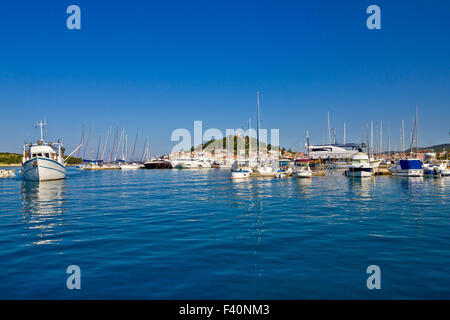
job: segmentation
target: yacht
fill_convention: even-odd
[[[132,170],[141,169],[142,167],[142,165],[138,163],[124,163],[120,165],[120,169],[123,170]]]
[[[180,158],[171,161],[171,164],[173,168],[182,169],[190,169],[207,168],[211,168],[211,163],[208,161],[203,159],[197,158]]]
[[[45,142],[43,136],[43,128],[46,124],[41,121],[35,126],[40,126],[41,132],[41,138],[36,144],[30,143],[24,145],[21,169],[22,174],[25,180],[38,181],[53,180],[64,179],[66,176],[66,171],[64,159],[62,155],[62,143],[58,141],[57,143]]]
[[[152,159],[144,163],[144,165],[146,169],[172,169],[172,166],[170,162],[166,160],[162,159]]]
[[[265,163],[260,163],[260,164],[256,166],[256,171],[258,175],[263,176],[276,176],[279,170],[279,169],[275,162],[263,162]]]
[[[353,155],[351,164],[346,172],[346,175],[352,177],[371,177],[373,174],[373,167],[370,163],[368,155],[364,153],[360,152]]]
[[[309,159],[298,159],[294,161],[294,176],[298,178],[311,178],[312,176],[312,171],[309,165]]]
[[[233,166],[231,170],[231,179],[248,178],[253,172],[248,163],[244,161],[236,161],[233,165]]]
[[[435,176],[439,177],[444,176],[450,176],[450,170],[448,167],[448,162],[445,160],[439,162],[435,161],[431,163],[427,163],[423,165],[423,167],[424,175],[429,176]]]
[[[350,161],[353,155],[361,151],[365,147],[365,143],[360,145],[352,143],[345,144],[340,144],[318,145],[311,145],[307,144],[306,146],[309,157],[314,160],[319,159],[327,160],[336,162]]]
[[[417,159],[402,159],[398,161],[398,163],[393,166],[389,169],[392,175],[401,176],[415,177],[419,177],[423,176],[423,167],[421,162]]]

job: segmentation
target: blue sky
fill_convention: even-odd
[[[256,118],[256,89],[261,91],[261,120],[263,128],[279,128],[281,145],[298,149],[304,143],[306,128],[315,143],[320,143],[327,134],[327,111],[331,113],[332,126],[336,127],[338,140],[342,140],[344,121],[347,127],[347,140],[360,141],[365,138],[365,126],[368,121],[383,122],[383,133],[389,119],[392,145],[398,145],[401,120],[405,120],[408,135],[416,103],[419,108],[419,145],[449,143],[450,95],[450,5],[448,1],[137,1],[74,1],[70,2],[58,1],[26,1],[3,3],[0,12],[0,107],[2,118],[0,129],[0,151],[21,152],[23,140],[35,140],[39,133],[32,125],[46,115],[48,125],[49,138],[62,138],[69,150],[79,142],[83,123],[89,126],[93,121],[96,134],[106,134],[108,126],[125,128],[131,137],[139,128],[141,137],[148,136],[152,153],[158,155],[169,151],[176,144],[170,142],[171,132],[178,127],[193,130],[193,120],[203,120],[203,128],[239,128],[246,125],[249,117]],[[81,30],[71,31],[66,28],[66,8],[71,4],[80,5],[82,15]],[[365,9],[373,3],[381,7],[381,30],[367,30]]]

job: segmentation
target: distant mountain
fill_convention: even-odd
[[[213,139],[201,145],[203,150],[209,151],[213,151],[215,149],[225,149],[226,145],[227,137],[225,137],[221,139]],[[237,150],[237,145],[238,137],[236,136],[229,136],[228,139],[234,139],[234,151],[236,154]],[[252,150],[256,151],[257,145],[257,139],[255,138],[251,138],[251,142]],[[265,143],[261,142],[260,143],[260,147],[261,149],[266,148],[271,149],[271,145],[270,144],[266,145]],[[249,139],[247,136],[242,138],[246,139],[245,140],[245,149],[248,150],[249,146]],[[198,150],[200,146],[196,146],[194,150]],[[191,151],[194,149],[193,147]]]
[[[436,152],[442,152],[442,150],[450,150],[450,144],[438,144],[440,145],[436,145],[428,147],[418,147],[419,151],[424,150],[432,150]],[[407,153],[410,152],[410,148],[404,151]],[[415,148],[413,148],[414,150],[415,152]]]

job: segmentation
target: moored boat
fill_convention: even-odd
[[[232,169],[231,170],[231,178],[234,179],[248,178],[253,172],[253,171],[250,167],[247,162],[240,161],[236,161],[234,164]]]
[[[356,177],[360,178],[365,177],[371,177],[373,174],[373,166],[370,164],[368,155],[364,153],[360,152],[353,155],[351,164],[346,172],[346,175],[352,177]]]
[[[25,180],[39,181],[64,179],[66,176],[66,171],[64,159],[62,153],[62,143],[58,141],[58,143],[44,142],[43,133],[43,128],[46,124],[41,122],[35,125],[40,126],[41,132],[41,138],[36,144],[30,143],[24,145],[23,155],[21,169],[22,174]]]
[[[311,178],[312,176],[312,171],[309,165],[309,163],[310,159],[298,159],[294,161],[294,176],[298,178]]]
[[[392,175],[399,176],[415,177],[419,177],[423,176],[423,167],[421,162],[417,159],[402,159],[398,161],[398,163],[393,166],[389,169]]]

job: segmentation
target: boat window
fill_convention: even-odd
[[[49,153],[45,153],[44,155],[46,158],[50,158],[50,157]]]

